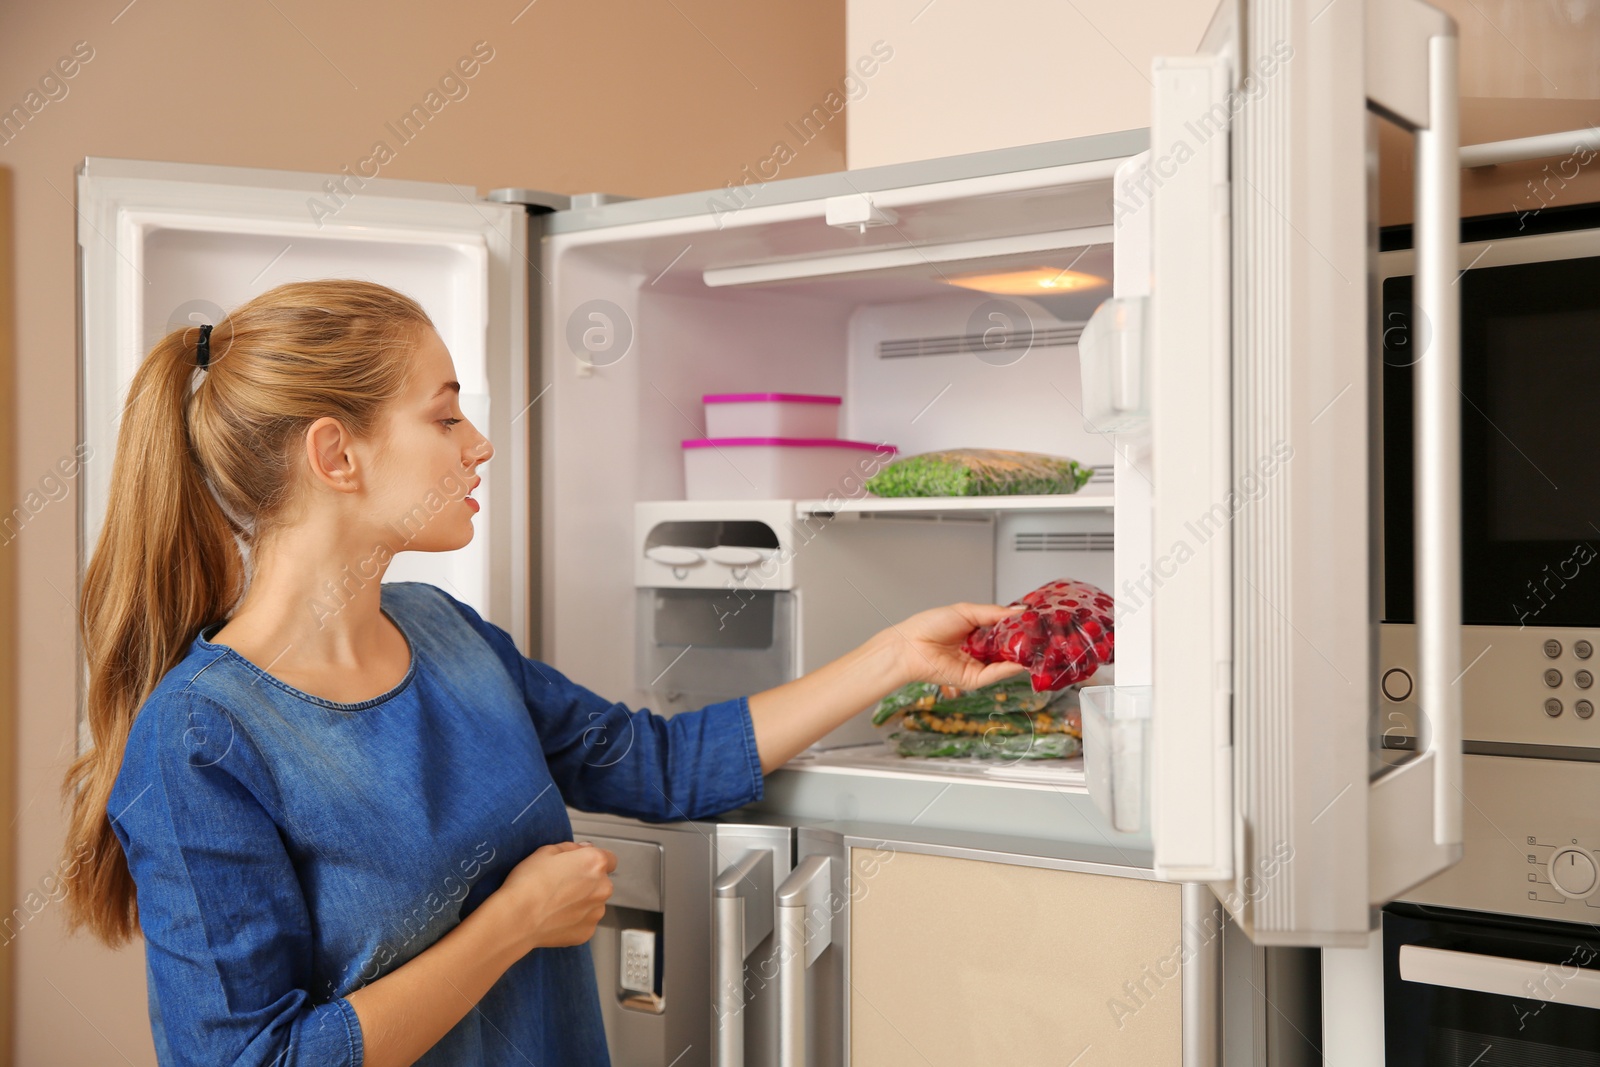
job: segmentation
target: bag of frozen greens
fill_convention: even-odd
[[[1092,476],[1092,469],[1068,458],[1032,452],[973,449],[956,449],[914,455],[898,459],[865,481],[866,491],[881,497],[975,496],[1042,494],[1051,495],[1076,493]]]
[[[1081,730],[1075,688],[1035,692],[1027,676],[1019,676],[971,691],[925,682],[912,683],[883,698],[874,710],[873,721],[880,726],[900,715],[897,729],[887,737],[899,755],[916,757],[1034,759],[1071,757],[1081,752]]]

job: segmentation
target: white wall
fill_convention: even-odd
[[[1218,0],[864,0],[847,0],[846,55],[850,63],[871,55],[878,40],[894,51],[864,82],[866,92],[850,104],[846,136],[847,162],[852,169],[1148,126],[1151,58],[1194,53]]]

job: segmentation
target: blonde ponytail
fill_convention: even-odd
[[[227,617],[247,589],[248,552],[291,516],[297,500],[302,435],[315,419],[333,415],[361,438],[376,431],[385,406],[404,391],[409,371],[408,349],[430,319],[415,301],[381,285],[351,280],[280,285],[236,309],[210,331],[208,366],[197,367],[198,328],[172,331],[155,345],[134,376],[120,427],[106,516],[80,592],[79,624],[89,669],[87,716],[93,746],[70,765],[61,790],[72,807],[63,855],[67,930],[86,926],[112,948],[127,941],[137,929],[136,891],[106,808],[136,713],[166,673],[184,657],[200,628]]]

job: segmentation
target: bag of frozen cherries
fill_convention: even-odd
[[[961,650],[983,663],[1014,662],[1028,667],[1034,692],[1060,689],[1085,680],[1114,659],[1113,598],[1095,586],[1077,580],[1061,579],[1045,584],[1011,603],[1015,606],[1026,605],[1028,610],[1017,612],[992,625],[973,630]]]

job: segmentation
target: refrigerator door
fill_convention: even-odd
[[[1164,877],[1208,882],[1254,941],[1267,946],[1364,944],[1378,905],[1456,861],[1461,853],[1459,658],[1460,603],[1456,260],[1457,150],[1454,22],[1417,0],[1380,0],[1312,9],[1289,0],[1253,0],[1220,8],[1201,57],[1156,61],[1152,151],[1128,206],[1149,209],[1149,341],[1150,559],[1117,561],[1145,569],[1151,645],[1148,795],[1156,868]],[[1417,503],[1419,628],[1427,655],[1429,747],[1415,762],[1369,782],[1367,726],[1377,701],[1374,651],[1377,632],[1373,341],[1376,203],[1374,114],[1398,122],[1415,136],[1422,303],[1436,331],[1419,368]]]
[[[460,379],[462,412],[494,443],[495,457],[480,469],[484,482],[473,494],[481,506],[473,541],[455,553],[401,553],[387,569],[386,580],[436,583],[509,632],[524,650],[530,645],[530,502],[535,491],[529,457],[530,220],[524,207],[486,202],[454,185],[253,169],[90,158],[81,165],[77,185],[81,283],[80,398],[83,435],[95,458],[82,472],[81,545],[95,545],[103,519],[121,412],[132,375],[153,344],[173,328],[216,322],[231,308],[282,282],[340,277],[379,281],[421,302],[450,352]],[[372,576],[352,573],[348,583],[358,585]]]
[[[603,1021],[612,1061],[619,1065],[705,1067],[711,1062],[711,926],[714,850],[712,825],[692,822],[652,824],[569,809],[575,840],[591,842],[618,855],[618,866],[611,876],[614,892],[590,943]]]

